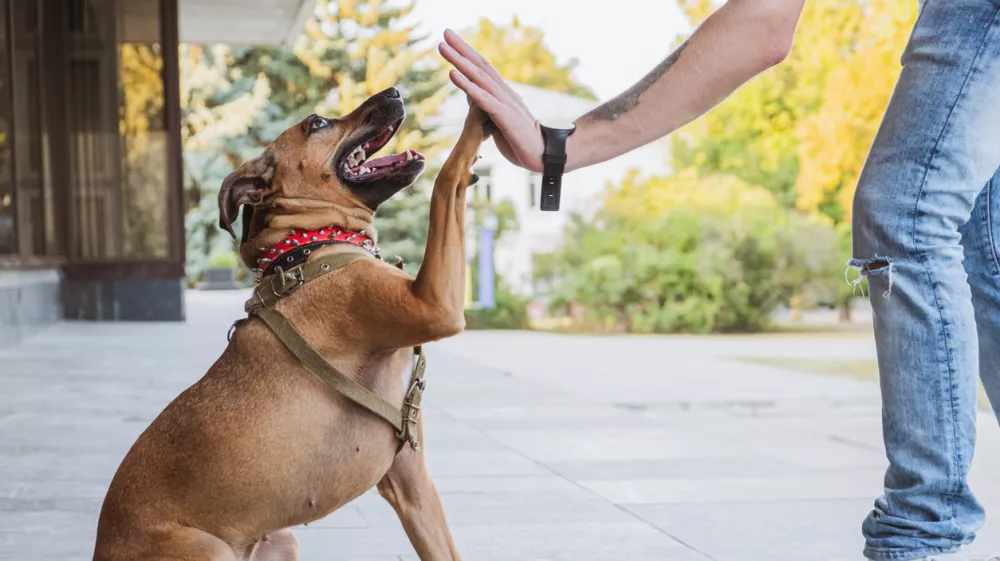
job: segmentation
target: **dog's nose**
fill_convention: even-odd
[[[398,89],[394,87],[390,87],[381,93],[386,97],[392,99],[398,99],[402,97]]]

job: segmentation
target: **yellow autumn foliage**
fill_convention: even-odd
[[[805,6],[791,53],[783,63],[761,74],[713,110],[677,133],[673,161],[676,169],[697,168],[703,175],[724,174],[736,176],[748,183],[765,187],[783,203],[808,212],[823,213],[838,222],[848,220],[856,181],[901,68],[899,59],[916,16],[917,3],[892,0],[810,0]],[[681,0],[681,7],[694,25],[702,22],[718,4],[709,0]]]
[[[749,185],[731,175],[701,176],[696,169],[684,169],[673,175],[663,177],[643,178],[635,171],[631,172],[609,192],[605,200],[604,209],[612,214],[635,220],[651,220],[663,216],[676,209],[682,209],[691,213],[720,214],[734,214],[742,210],[753,209],[773,209],[780,206],[774,195],[762,187]]]
[[[871,3],[855,31],[851,50],[829,74],[822,104],[816,112],[801,121],[797,131],[801,140],[798,152],[800,171],[796,185],[797,207],[804,210],[817,211],[828,205],[838,209],[846,220],[850,218],[851,203],[860,173],[901,69],[900,57],[916,17],[915,3],[879,0]]]

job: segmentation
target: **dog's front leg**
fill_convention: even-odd
[[[443,561],[460,559],[447,524],[443,507],[426,465],[424,453],[416,453],[407,445],[395,459],[391,469],[377,486],[379,492],[395,510],[411,542],[421,561]],[[418,425],[419,441],[423,442],[423,420],[421,415]]]
[[[464,327],[465,257],[464,226],[465,191],[472,182],[470,171],[477,158],[481,143],[489,136],[492,125],[485,113],[472,106],[460,138],[436,180],[432,196],[427,246],[423,262],[415,280],[407,286],[406,295],[395,300],[403,304],[406,313],[399,314],[391,333],[403,338],[392,342],[398,346],[418,344],[455,334]],[[396,458],[390,470],[377,487],[379,492],[395,509],[411,542],[422,561],[443,561],[460,559],[448,528],[440,498],[428,472],[423,453],[416,453],[406,445]],[[418,441],[423,442],[422,414],[418,426]],[[389,332],[382,333],[383,341]]]
[[[415,278],[411,278],[400,270],[363,262],[358,267],[369,267],[371,278],[350,287],[353,304],[351,310],[358,322],[369,327],[378,336],[369,338],[368,342],[385,350],[392,350],[414,346],[454,335],[464,330],[465,274],[465,230],[464,219],[466,190],[474,180],[471,170],[477,159],[481,143],[491,135],[492,125],[485,113],[473,106],[470,110],[461,136],[436,179],[431,197],[428,236],[423,262]]]
[[[460,137],[435,181],[430,208],[428,237],[423,261],[413,284],[414,295],[423,302],[431,303],[451,321],[460,325],[459,331],[464,327],[465,283],[465,227],[464,223],[466,190],[477,178],[471,174],[471,169],[477,160],[481,143],[490,136],[492,125],[487,115],[475,106],[471,106]]]

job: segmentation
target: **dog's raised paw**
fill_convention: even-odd
[[[482,130],[484,138],[488,138],[496,132],[497,128],[493,121],[488,117],[482,122]]]

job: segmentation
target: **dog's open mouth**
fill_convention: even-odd
[[[415,150],[409,150],[373,159],[369,159],[386,145],[398,130],[404,119],[400,119],[368,140],[364,141],[352,150],[340,164],[340,171],[344,174],[344,179],[352,183],[369,182],[393,176],[402,172],[410,173],[418,166],[422,169],[424,156]]]

